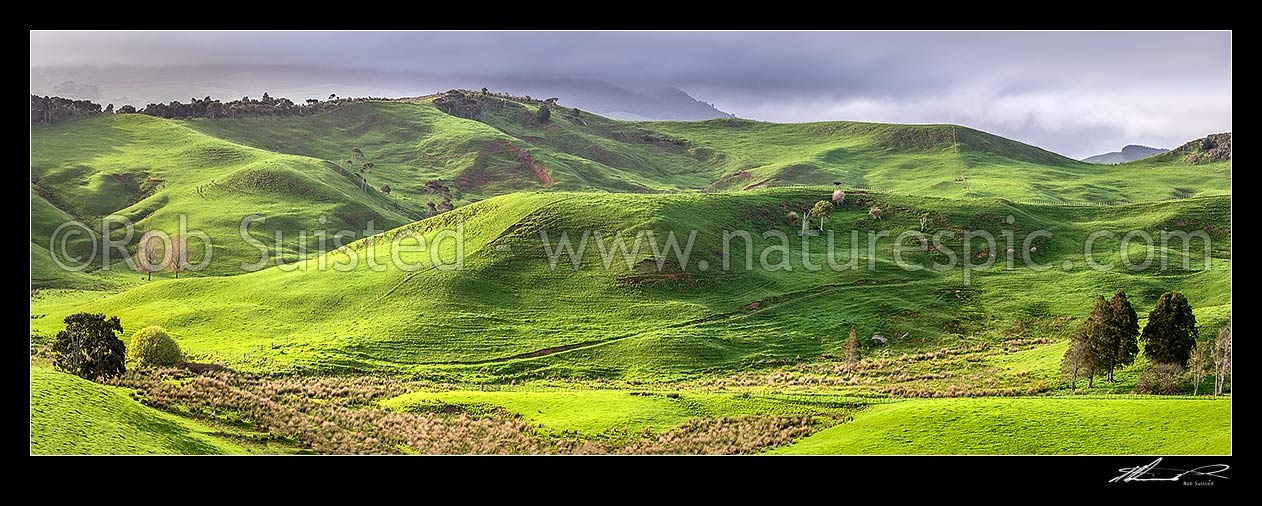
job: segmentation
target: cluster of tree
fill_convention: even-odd
[[[87,100],[75,100],[53,96],[43,96],[31,95],[31,124],[48,124],[69,119],[87,117],[102,114],[103,110],[101,105]],[[111,103],[104,111],[104,113],[113,113],[113,106]]]
[[[48,124],[62,120],[114,113],[127,114],[138,113],[171,119],[240,117],[253,116],[302,116],[330,110],[345,103],[386,99],[371,97],[349,98],[339,98],[332,93],[327,100],[308,99],[298,104],[287,98],[274,98],[265,92],[260,100],[253,100],[248,97],[224,103],[207,96],[202,99],[192,98],[189,103],[174,101],[167,103],[151,103],[139,110],[128,104],[115,110],[112,103],[103,108],[99,104],[86,100],[75,100],[57,97],[31,95],[31,124]]]
[[[338,168],[341,173],[345,175],[349,174],[353,176],[358,177],[362,191],[367,191],[369,187],[367,183],[366,175],[371,172],[375,166],[374,162],[364,160],[358,168],[355,167],[356,162],[365,158],[363,151],[360,148],[356,147],[351,150],[351,158],[344,161],[345,167],[339,165]],[[390,194],[390,187],[387,185],[381,187],[381,193]]]
[[[1137,316],[1123,290],[1117,290],[1110,302],[1099,295],[1090,315],[1076,330],[1062,363],[1063,370],[1071,379],[1071,388],[1076,389],[1076,380],[1083,375],[1088,379],[1088,387],[1094,386],[1094,377],[1099,374],[1105,374],[1107,382],[1114,382],[1113,373],[1116,368],[1133,363],[1139,351],[1138,344],[1139,329]]]
[[[302,116],[330,110],[347,102],[369,100],[369,98],[355,99],[340,99],[331,94],[328,100],[308,99],[303,103],[296,103],[287,98],[274,98],[265,92],[260,100],[254,100],[249,97],[223,103],[208,96],[202,99],[192,98],[188,104],[176,101],[165,104],[159,103],[150,103],[137,112],[144,114],[166,118],[211,118],[257,116]]]
[[[135,270],[146,274],[148,280],[152,280],[152,273],[165,271],[174,273],[177,280],[180,272],[189,270],[191,253],[188,237],[177,234],[173,236],[165,236],[163,232],[158,230],[151,230],[146,232],[141,236],[134,257]]]
[[[1226,327],[1214,344],[1197,344],[1199,336],[1191,306],[1181,292],[1169,292],[1161,294],[1141,333],[1137,316],[1123,290],[1117,290],[1110,301],[1099,295],[1090,315],[1076,330],[1062,363],[1062,371],[1071,379],[1071,388],[1076,389],[1076,381],[1081,377],[1088,379],[1088,387],[1093,386],[1095,376],[1102,374],[1109,383],[1115,382],[1113,375],[1115,369],[1132,364],[1139,353],[1139,342],[1145,342],[1143,354],[1154,367],[1155,373],[1165,374],[1171,370],[1185,371],[1191,360],[1192,368],[1188,370],[1194,383],[1199,384],[1210,364],[1214,365],[1216,377],[1225,377],[1230,374],[1230,327]],[[1168,383],[1155,376],[1146,380],[1155,383]],[[1220,386],[1215,393],[1223,392]]]
[[[126,371],[126,362],[129,357],[141,363],[162,366],[175,365],[183,361],[183,355],[178,345],[162,327],[152,326],[141,330],[132,337],[130,345],[124,343],[120,337],[123,332],[120,319],[116,316],[107,318],[103,313],[75,313],[64,318],[65,329],[58,333],[52,347],[54,366],[71,374],[90,380],[118,377]]]

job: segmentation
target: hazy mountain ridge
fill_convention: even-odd
[[[127,104],[140,108],[149,103],[164,103],[208,96],[227,100],[246,96],[257,97],[266,92],[300,101],[308,98],[325,99],[330,95],[391,97],[422,96],[457,88],[476,89],[484,88],[541,98],[558,97],[567,105],[610,117],[637,120],[676,120],[687,121],[735,117],[674,87],[649,87],[642,92],[599,80],[543,77],[507,77],[372,71],[352,71],[314,67],[274,66],[198,66],[163,68],[107,68],[75,67],[31,68],[30,89],[32,94],[91,100],[105,105],[111,103],[118,107]]]
[[[1156,148],[1133,144],[1125,146],[1121,151],[1091,156],[1080,160],[1087,163],[1100,164],[1116,164],[1134,161],[1164,153],[1170,150],[1163,148]]]

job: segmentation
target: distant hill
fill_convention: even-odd
[[[268,238],[279,228],[307,230],[306,241],[285,241],[280,252],[288,261],[315,247],[316,229],[394,228],[438,212],[513,192],[549,191],[628,193],[732,192],[784,186],[841,184],[850,189],[951,198],[1003,198],[1030,202],[1110,204],[1230,193],[1229,137],[1196,142],[1181,156],[1164,155],[1139,162],[1149,168],[1140,176],[1109,166],[1082,163],[1030,145],[957,125],[905,125],[847,122],[781,124],[726,118],[697,121],[623,122],[560,105],[552,106],[551,119],[537,120],[541,99],[456,91],[417,99],[354,102],[308,116],[173,120],[138,114],[113,114],[36,126],[31,135],[32,281],[39,287],[84,286],[87,274],[59,269],[45,252],[59,223],[72,219],[88,223],[109,215],[125,216],[144,228],[170,229],[188,214],[188,224],[224,241],[204,275],[239,272],[238,264],[257,262],[258,251],[237,239],[240,216],[267,212],[275,217],[253,225],[252,232]],[[69,250],[90,252],[90,242],[72,239]],[[368,161],[373,165],[363,185],[360,170]]]
[[[31,68],[30,93],[88,100],[118,107],[127,104],[140,108],[149,103],[165,103],[173,100],[188,101],[190,97],[210,96],[225,100],[248,96],[256,98],[265,91],[276,97],[287,97],[299,103],[308,98],[325,99],[332,93],[342,96],[420,96],[456,88],[489,89],[540,98],[558,97],[566,105],[616,119],[640,121],[651,120],[695,121],[733,116],[676,88],[635,88],[593,79],[541,77],[503,77],[479,75],[433,74],[419,72],[345,71],[317,67],[272,65],[192,66],[157,68],[112,68],[76,67]]]
[[[1139,145],[1128,145],[1118,152],[1112,152],[1093,156],[1082,159],[1084,163],[1103,164],[1110,165],[1135,161],[1170,151],[1163,148],[1155,148]]]

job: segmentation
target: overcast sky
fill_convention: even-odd
[[[632,89],[672,85],[739,117],[780,122],[847,120],[911,123],[957,123],[1010,137],[1076,158],[1119,149],[1130,142],[1168,148],[1199,136],[1231,129],[1231,34],[1227,32],[249,32],[31,32],[31,66],[158,66],[214,64],[277,64],[507,77],[596,79]]]

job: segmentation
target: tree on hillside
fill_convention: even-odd
[[[824,228],[824,221],[832,212],[834,208],[833,204],[828,201],[821,200],[816,203],[811,210],[811,214],[814,216],[819,217],[820,221],[819,230],[822,232]]]
[[[361,190],[366,191],[367,185],[366,178],[366,174],[371,172],[371,171],[374,166],[374,162],[365,162],[360,169],[361,177]]]
[[[1095,374],[1094,364],[1096,362],[1088,335],[1091,329],[1090,325],[1093,320],[1089,319],[1077,329],[1071,339],[1069,347],[1062,361],[1061,369],[1063,373],[1071,378],[1071,390],[1076,392],[1076,381],[1081,376],[1088,378],[1088,388],[1092,388]]]
[[[157,256],[157,250],[161,242],[159,235],[161,231],[155,230],[150,230],[141,236],[135,256],[135,264],[137,270],[147,274],[147,279],[151,281],[153,272],[161,270],[163,263]]]
[[[536,113],[536,120],[541,123],[546,122],[550,120],[551,113],[551,109],[546,105],[541,105]]]
[[[1230,379],[1232,372],[1232,337],[1231,322],[1229,321],[1226,327],[1220,330],[1215,340],[1213,351],[1213,359],[1215,375],[1215,395],[1222,395],[1225,386]]]
[[[1113,339],[1107,329],[1111,311],[1108,301],[1102,296],[1098,296],[1090,314],[1079,329],[1087,341],[1090,348],[1088,354],[1092,359],[1091,370],[1098,373],[1105,370],[1113,363],[1112,355],[1118,347],[1118,343]]]
[[[117,113],[122,114],[132,114],[136,113],[136,108],[131,105],[124,105],[118,109]]]
[[[480,91],[481,91],[481,96],[485,97],[488,93],[488,89],[486,87],[482,87]]]
[[[856,328],[853,324],[848,337],[844,343],[844,355],[848,363],[856,363],[861,357],[861,345]]]
[[[168,254],[164,255],[164,269],[175,274],[177,280],[180,272],[186,270],[189,266],[188,262],[190,254],[188,242],[186,236],[178,235],[172,238],[171,245],[171,250]]]
[[[1118,289],[1109,303],[1109,312],[1105,327],[1108,341],[1112,347],[1112,352],[1102,357],[1107,364],[1107,381],[1114,382],[1113,373],[1114,368],[1132,364],[1139,351],[1137,337],[1139,333],[1138,318],[1127,298],[1124,291]]]
[[[1190,356],[1186,373],[1194,388],[1193,396],[1199,394],[1199,386],[1204,377],[1209,373],[1213,366],[1214,343],[1211,341],[1198,342],[1198,344]]]
[[[361,158],[364,156],[362,151],[360,148],[356,147],[351,150],[353,160],[354,159]]]
[[[64,317],[65,329],[58,333],[52,347],[54,355],[54,365],[58,368],[86,379],[92,380],[117,376],[125,372],[126,346],[118,336],[123,332],[119,318],[115,316],[107,319],[104,314],[77,313]]]
[[[390,186],[388,185],[382,185],[380,188],[381,193],[382,193],[388,196],[390,194],[391,190]]]
[[[1151,312],[1140,339],[1145,342],[1144,355],[1154,364],[1168,363],[1185,366],[1199,336],[1196,326],[1196,321],[1190,305],[1181,292],[1167,292],[1162,294]]]
[[[838,188],[833,192],[831,200],[834,204],[839,205],[843,203],[846,195],[843,189]]]
[[[104,111],[104,114],[114,114],[115,109],[113,104],[111,103],[109,104],[108,104]]]
[[[328,100],[335,100],[337,99],[337,95],[335,94],[330,94],[328,98]]]

